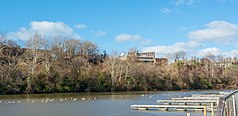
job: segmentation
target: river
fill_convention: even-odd
[[[161,99],[170,99],[174,97],[180,97],[191,96],[192,94],[207,93],[216,93],[220,91],[210,90],[212,91],[168,91],[146,92],[125,92],[103,93],[78,93],[56,94],[44,94],[22,95],[0,95],[0,110],[1,116],[186,116],[186,112],[177,112],[155,111],[145,111],[131,110],[129,105],[138,104],[156,104],[156,100]],[[204,112],[191,112],[191,116],[202,116]],[[211,114],[208,112],[208,116]]]

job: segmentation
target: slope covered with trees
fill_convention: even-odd
[[[40,93],[69,92],[76,92],[93,91],[97,92],[112,91],[127,91],[138,90],[142,91],[153,90],[179,90],[202,89],[213,89],[236,88],[238,87],[238,66],[229,59],[230,64],[228,65],[218,64],[214,57],[208,57],[201,60],[194,58],[191,60],[178,60],[168,65],[161,65],[150,63],[136,62],[135,58],[131,57],[126,60],[122,60],[115,54],[109,55],[104,51],[99,50],[96,44],[89,41],[83,41],[72,39],[66,39],[58,38],[52,41],[46,41],[40,34],[36,34],[25,43],[25,47],[23,48],[16,42],[7,39],[2,35],[0,40],[0,94]],[[225,60],[225,58],[221,58],[220,59]]]

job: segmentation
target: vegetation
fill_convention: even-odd
[[[237,74],[238,76],[238,65],[230,60],[220,57],[211,56],[201,59],[194,58],[190,60],[179,60],[178,56],[176,61],[168,65],[150,63],[136,62],[135,58],[131,57],[126,60],[121,60],[116,54],[108,55],[104,50],[103,52],[98,49],[97,45],[89,41],[82,41],[71,39],[66,39],[58,38],[53,41],[47,41],[37,33],[26,42],[25,48],[21,48],[17,43],[11,40],[7,40],[3,33],[0,37],[0,94],[42,93],[65,92],[77,92],[92,91],[96,92],[113,91],[132,91],[136,90],[140,91],[155,90],[179,90],[202,89],[213,89],[236,88],[238,87]],[[223,61],[218,63],[219,60]]]

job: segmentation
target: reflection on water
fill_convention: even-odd
[[[129,105],[138,104],[156,104],[156,100],[161,99],[170,99],[174,97],[179,97],[190,96],[196,93],[216,93],[220,91],[164,91],[162,92],[126,92],[104,93],[81,93],[59,94],[46,94],[24,95],[8,95],[0,96],[0,111],[2,116],[152,116],[156,115],[165,116],[186,116],[186,112],[171,112],[145,111],[131,110]],[[201,112],[191,112],[192,116],[201,116],[204,114]]]

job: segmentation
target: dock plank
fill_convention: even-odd
[[[184,97],[182,98],[172,98],[172,100],[219,100],[220,97]]]
[[[151,109],[162,110],[204,110],[204,108],[209,109],[211,109],[205,106],[194,106],[178,105],[131,105],[131,109],[136,110],[147,110]]]
[[[194,103],[205,104],[210,104],[211,103],[218,104],[218,101],[220,100],[212,100],[214,99],[209,100],[203,99],[205,100],[157,100],[157,103],[170,104],[177,104],[181,103],[188,104]]]
[[[223,94],[192,94],[192,97],[222,97],[226,95]]]

